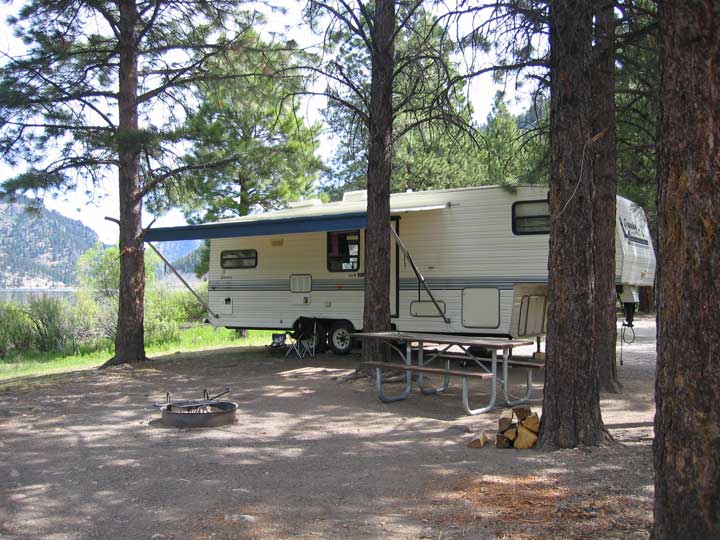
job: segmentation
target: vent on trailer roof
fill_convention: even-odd
[[[289,208],[299,208],[319,206],[323,204],[321,200],[317,199],[309,199],[305,200],[295,201],[288,203]]]
[[[348,191],[343,194],[343,202],[348,202],[367,201],[367,190],[358,190],[356,191]]]

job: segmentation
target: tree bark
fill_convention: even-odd
[[[638,311],[641,313],[650,313],[655,311],[655,294],[654,287],[647,286],[645,287],[640,287],[639,292],[639,298]],[[655,239],[653,239],[653,245],[657,246],[657,243]]]
[[[393,117],[392,102],[394,59],[395,8],[393,0],[378,0],[375,5],[372,34],[373,38],[370,105],[367,197],[368,220],[365,253],[365,291],[363,325],[365,332],[390,330],[390,306],[389,302],[390,286],[390,184],[392,159]],[[387,356],[387,348],[379,343],[367,340],[363,345],[363,361],[377,360]]]
[[[581,445],[597,445],[610,440],[602,422],[599,403],[598,364],[593,345],[595,286],[595,229],[593,223],[594,193],[592,164],[592,105],[591,84],[593,25],[593,3],[588,0],[558,0],[551,3],[550,31],[551,57],[551,171],[549,186],[551,225],[549,261],[549,302],[546,370],[542,422],[539,444],[542,448],[566,448]]]
[[[720,139],[720,3],[684,0],[666,0],[660,4],[661,78],[660,143],[658,157],[658,335],[654,455],[655,473],[654,540],[682,538],[720,538],[720,386],[716,379],[720,362]]]
[[[119,243],[120,253],[119,313],[115,349],[115,357],[108,363],[113,365],[144,361],[146,357],[144,347],[144,288],[145,278],[142,233],[142,200],[139,173],[139,148],[137,140],[138,124],[137,94],[138,88],[138,15],[135,0],[124,0],[119,2],[119,57],[119,93],[118,97],[119,115],[118,145],[119,161],[119,191],[120,225]]]
[[[593,204],[595,289],[593,332],[594,350],[599,368],[600,389],[607,392],[619,393],[622,387],[617,377],[616,352],[617,331],[616,326],[616,316],[617,296],[615,282],[616,275],[615,262],[616,204],[617,185],[616,176],[616,126],[614,92],[615,88],[615,57],[614,53],[615,31],[614,2],[610,0],[596,3],[594,61],[592,89],[593,118],[592,123],[593,136],[599,137],[593,147],[593,175],[594,195]]]

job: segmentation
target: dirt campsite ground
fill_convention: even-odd
[[[638,340],[623,348],[622,395],[603,395],[602,410],[605,423],[619,444],[608,448],[548,452],[468,448],[473,433],[495,427],[499,410],[470,418],[462,411],[459,384],[455,381],[446,395],[424,396],[415,392],[405,401],[388,405],[379,402],[369,379],[339,382],[335,378],[351,371],[359,357],[322,355],[301,360],[273,355],[262,349],[231,349],[170,355],[140,366],[87,371],[20,381],[0,390],[0,540],[317,539],[624,539],[647,538],[651,521],[653,472],[651,454],[655,352],[655,324],[648,319],[637,323]],[[175,398],[199,398],[203,388],[220,391],[229,385],[231,399],[239,403],[238,422],[223,428],[188,430],[163,427],[153,403],[164,399],[167,391]],[[480,404],[489,387],[486,381],[475,388],[475,407]],[[540,411],[542,382],[537,384],[532,405]]]

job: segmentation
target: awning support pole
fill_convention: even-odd
[[[162,260],[173,272],[185,286],[194,296],[198,301],[207,311],[211,315],[218,320],[219,315],[215,313],[210,309],[208,305],[202,298],[188,283],[182,276],[162,254],[152,243],[146,241],[146,243]]]
[[[418,281],[419,285],[421,284],[432,301],[435,307],[445,323],[449,324],[451,322],[449,318],[447,318],[434,297],[422,274],[417,267],[408,250],[393,227],[389,226],[390,230],[400,248],[409,261]]]

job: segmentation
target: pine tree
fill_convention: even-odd
[[[373,2],[351,2],[347,0],[310,0],[306,15],[313,29],[324,35],[322,63],[307,66],[308,72],[319,75],[327,85],[321,94],[352,117],[367,132],[367,201],[368,223],[365,254],[365,292],[363,326],[364,331],[380,331],[390,329],[390,191],[395,143],[408,131],[442,117],[444,124],[467,128],[467,120],[454,109],[453,93],[457,88],[447,64],[449,39],[437,40],[435,20],[430,19],[431,9],[424,7],[422,2],[399,3],[389,0],[377,0]],[[368,343],[363,348],[363,358],[377,358],[385,353],[378,345]],[[403,40],[412,40],[414,47],[403,47]],[[402,125],[395,123],[403,117]],[[427,76],[432,72],[440,76]]]
[[[190,222],[212,222],[222,218],[242,216],[251,212],[281,208],[290,202],[312,194],[322,163],[317,156],[319,125],[308,125],[302,116],[297,96],[305,89],[304,81],[295,73],[274,77],[263,74],[287,71],[304,56],[291,49],[256,40],[256,45],[249,50],[231,51],[209,67],[219,78],[198,84],[196,96],[199,105],[186,119],[181,131],[194,142],[187,153],[188,168],[177,175],[153,201],[155,206],[179,206]],[[228,155],[238,158],[219,166],[205,169],[192,166],[222,161]],[[251,74],[256,65],[263,65],[263,73]],[[241,78],[233,78],[235,73],[247,73]],[[253,35],[248,31],[246,39]]]
[[[255,46],[252,39],[246,41],[253,14],[240,12],[235,1],[135,0],[63,0],[57,1],[27,0],[10,23],[27,50],[7,60],[0,73],[0,154],[14,166],[26,165],[26,171],[3,184],[3,190],[12,195],[29,191],[43,192],[91,184],[99,185],[116,175],[119,190],[120,300],[114,363],[144,361],[143,326],[144,259],[141,223],[144,199],[164,186],[180,172],[223,165],[238,158],[226,155],[211,163],[188,163],[178,158],[177,146],[184,142],[176,131],[194,102],[187,95],[198,83],[214,78],[209,65],[230,51]],[[222,74],[227,80],[238,74]]]
[[[539,444],[546,448],[566,448],[581,445],[593,446],[609,441],[609,435],[604,428],[600,412],[598,355],[593,337],[596,272],[596,258],[612,256],[595,247],[596,233],[594,220],[595,194],[592,152],[599,137],[594,133],[592,99],[593,63],[593,3],[588,0],[564,1],[551,2],[551,171],[549,189],[551,224],[549,259],[547,365],[543,404],[543,416]]]
[[[720,289],[717,284],[720,267],[720,164],[718,145],[720,138],[720,73],[716,67],[720,62],[720,5],[716,2],[689,2],[682,0],[667,0],[660,5],[661,80],[658,167],[658,299],[656,408],[654,449],[655,483],[654,524],[651,536],[653,540],[720,538],[720,388],[713,379],[720,365]]]

